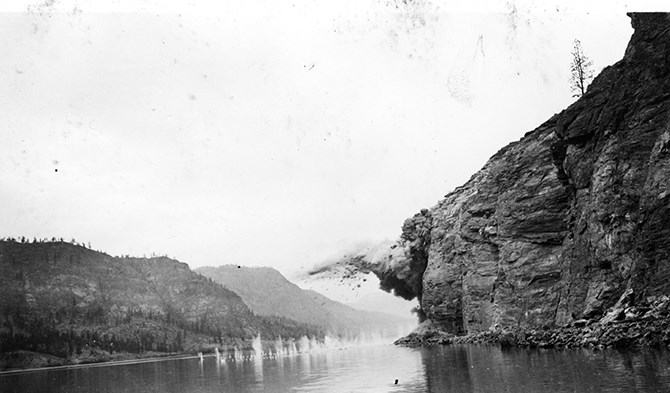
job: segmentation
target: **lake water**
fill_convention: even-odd
[[[530,350],[520,349],[504,350],[491,346],[452,346],[414,349],[382,345],[326,350],[276,359],[236,361],[226,360],[220,362],[213,357],[168,360],[126,365],[109,365],[53,370],[44,370],[14,374],[0,374],[0,392],[69,392],[262,392],[535,392],[670,392],[670,353],[650,350],[631,352],[576,350]]]

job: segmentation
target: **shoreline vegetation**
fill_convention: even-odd
[[[77,359],[83,361],[72,363],[72,359],[57,358],[65,363],[57,366],[56,364],[27,368],[12,368],[0,370],[0,375],[6,375],[35,372],[90,367],[96,367],[137,364],[171,360],[190,359],[196,359],[200,356],[187,353],[179,353],[169,354],[155,352],[157,353],[149,353],[140,355],[127,353],[119,354],[112,359],[107,360],[101,359]],[[16,351],[19,352],[29,352],[25,355],[36,357],[53,357],[53,356],[36,353],[28,351]],[[216,356],[213,354],[207,354],[202,357],[211,357]]]
[[[241,350],[251,347],[252,338],[259,335],[267,339],[298,339],[304,336],[323,339],[325,332],[323,328],[299,322],[280,316],[263,316],[254,314],[236,293],[191,270],[187,264],[164,257],[140,258],[111,256],[82,246],[60,241],[14,239],[0,239],[0,370],[78,364],[214,351],[214,347]]]
[[[111,353],[95,348],[86,349],[82,354],[77,356],[61,357],[33,351],[22,350],[0,353],[0,375],[26,372],[63,369],[109,365],[135,364],[156,361],[182,359],[199,358],[198,353],[202,353],[204,358],[215,356],[214,347],[204,347],[197,351],[164,352],[148,351],[141,353],[119,352]],[[238,347],[233,346],[225,346],[220,349],[222,354],[231,353]],[[244,346],[243,350],[251,349],[250,345]]]
[[[628,290],[622,295],[617,304],[601,317],[576,320],[565,326],[559,327],[525,327],[521,326],[505,327],[496,327],[490,330],[464,335],[457,335],[444,331],[429,320],[425,321],[412,333],[395,341],[395,345],[411,347],[437,345],[464,344],[492,344],[504,347],[551,348],[582,348],[603,349],[607,348],[628,349],[643,347],[670,349],[670,297],[666,295],[650,297],[636,306],[632,304],[634,298],[632,290]]]

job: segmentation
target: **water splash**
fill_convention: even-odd
[[[227,355],[223,357],[216,347],[215,353],[219,362],[223,364],[227,361],[233,362],[240,366],[243,362],[252,361],[258,378],[262,378],[262,368],[263,360],[270,359],[276,360],[306,357],[302,355],[318,354],[332,350],[338,350],[369,345],[388,345],[397,338],[411,331],[411,325],[409,330],[396,332],[394,327],[393,332],[382,330],[366,331],[352,336],[330,335],[325,335],[323,339],[318,339],[313,336],[302,336],[297,339],[279,337],[275,340],[268,340],[264,342],[259,333],[251,341],[251,348],[236,346],[228,350]]]
[[[262,359],[264,355],[263,353],[262,344],[260,333],[253,339],[252,344],[252,346],[254,354],[254,358],[257,359]]]
[[[277,358],[282,357],[285,355],[284,349],[283,346],[283,341],[281,336],[279,336],[275,343],[275,355]]]
[[[289,356],[293,356],[298,354],[298,352],[295,341],[293,340],[291,340],[289,344],[288,351],[289,349]]]
[[[254,370],[254,375],[257,382],[263,382],[263,357],[264,357],[261,338],[260,333],[252,340],[252,349],[253,353],[251,357],[252,357]]]
[[[307,353],[310,351],[309,344],[309,340],[306,336],[302,336],[298,341],[298,347],[299,353]]]
[[[311,352],[315,352],[319,350],[320,348],[319,344],[315,337],[312,336],[309,340],[309,351]]]

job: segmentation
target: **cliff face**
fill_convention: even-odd
[[[496,154],[467,183],[450,193],[434,207],[423,211],[405,222],[400,242],[402,257],[375,269],[384,286],[407,298],[418,296],[425,317],[451,333],[472,333],[498,326],[557,326],[578,319],[600,316],[630,287],[638,298],[670,292],[670,122],[670,14],[629,14],[635,31],[621,61],[607,68],[594,80],[587,93],[571,106]]]

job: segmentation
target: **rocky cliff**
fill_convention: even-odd
[[[501,149],[465,184],[447,195],[436,206],[422,211],[404,223],[402,237],[386,263],[372,268],[381,278],[382,286],[406,298],[419,297],[424,317],[441,329],[455,334],[475,333],[498,327],[560,327],[575,320],[601,317],[629,288],[637,300],[670,292],[670,85],[670,14],[658,13],[630,13],[634,33],[621,61],[604,69],[578,101],[517,141]]]

